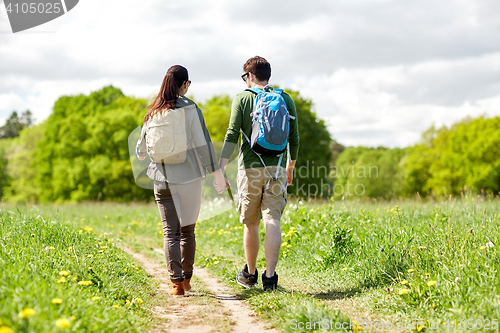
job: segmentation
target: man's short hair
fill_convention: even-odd
[[[268,81],[271,76],[271,65],[267,60],[262,57],[258,56],[254,56],[246,61],[243,67],[245,73],[249,72],[253,73],[258,81]]]

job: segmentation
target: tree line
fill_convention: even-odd
[[[56,101],[51,114],[44,122],[33,126],[32,112],[26,111],[20,115],[14,112],[0,131],[0,196],[3,200],[15,202],[119,201],[152,200],[152,191],[136,186],[132,172],[127,139],[130,133],[142,124],[149,100],[124,95],[121,90],[110,85],[87,95],[63,96]],[[464,191],[499,194],[500,188],[500,117],[490,118],[465,119],[449,127],[431,128],[423,133],[419,143],[407,148],[393,148],[345,147],[332,139],[325,123],[315,115],[312,100],[302,97],[297,91],[287,91],[296,104],[299,123],[300,145],[294,182],[288,189],[289,194],[301,197],[360,197],[389,199],[402,197],[459,195]],[[218,95],[198,104],[202,110],[216,150],[220,150],[229,121],[232,98],[227,95]]]
[[[40,124],[33,126],[29,123],[18,131],[19,136],[0,139],[0,193],[3,200],[15,202],[118,201],[150,200],[154,197],[152,191],[141,188],[135,184],[131,167],[128,144],[128,136],[133,130],[142,125],[148,103],[147,99],[125,96],[119,88],[108,86],[89,95],[63,96],[56,101],[50,116]],[[305,164],[307,160],[315,160],[317,165],[329,166],[332,158],[331,146],[333,142],[323,120],[318,119],[312,109],[312,101],[302,97],[296,91],[288,91],[296,103],[298,116],[301,145],[300,158],[297,162],[297,166]],[[214,142],[222,143],[229,121],[232,98],[227,95],[219,95],[198,104],[203,111],[207,126]],[[303,183],[319,183],[320,179],[306,175],[299,180]]]

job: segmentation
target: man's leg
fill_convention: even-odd
[[[267,220],[264,220],[265,230],[265,242],[266,270],[266,277],[273,277],[274,275],[280,252],[281,244],[281,239],[280,220],[276,219],[271,219]]]
[[[260,239],[259,238],[259,228],[260,220],[252,223],[246,223],[244,226],[244,234],[243,238],[244,244],[244,248],[247,266],[248,266],[248,270],[252,275],[254,271],[255,273],[256,264],[259,248]]]

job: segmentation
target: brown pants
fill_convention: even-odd
[[[196,246],[195,236],[194,232],[201,205],[202,180],[200,179],[187,184],[171,184],[155,181],[154,191],[155,197],[162,220],[164,237],[164,249],[167,266],[170,276],[171,282],[181,282],[186,278],[191,278],[193,270],[195,256]]]

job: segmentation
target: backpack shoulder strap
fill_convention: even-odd
[[[248,88],[244,90],[246,91],[250,91],[256,94],[258,94],[262,93],[262,90],[258,88]]]

